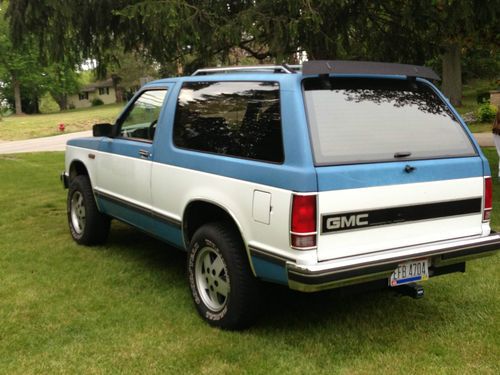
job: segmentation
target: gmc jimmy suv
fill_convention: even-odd
[[[67,208],[70,233],[77,243],[91,246],[107,240],[111,218],[126,222],[188,253],[187,274],[194,303],[201,316],[212,325],[226,329],[241,329],[251,324],[257,314],[260,280],[281,284],[296,290],[309,292],[378,280],[387,287],[413,287],[436,275],[465,271],[466,260],[492,254],[500,245],[500,235],[491,232],[489,223],[492,206],[492,184],[489,164],[457,112],[431,82],[440,79],[431,69],[412,65],[340,61],[311,61],[299,66],[268,66],[202,69],[191,76],[158,80],[141,87],[114,124],[95,124],[93,137],[68,141],[63,182],[68,189]]]

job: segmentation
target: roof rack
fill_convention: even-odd
[[[330,74],[372,74],[395,75],[401,75],[409,77],[418,77],[433,80],[440,80],[440,77],[429,67],[413,65],[392,63],[370,62],[363,61],[321,60],[315,61],[307,61],[303,63],[302,72],[304,74],[317,74],[321,75]]]
[[[267,65],[245,66],[224,67],[210,68],[205,68],[196,70],[191,76],[217,74],[240,73],[269,72],[267,73],[279,73],[292,74],[301,69],[301,65],[290,65],[284,64],[282,65]]]

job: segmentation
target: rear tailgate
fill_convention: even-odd
[[[484,183],[484,171],[481,157],[469,136],[449,107],[432,86],[425,81],[393,78],[325,77],[304,78],[304,95],[318,180],[318,211],[320,231],[317,244],[319,261],[450,239],[479,235],[483,233],[482,206]]]
[[[443,240],[478,235],[482,235],[482,200],[484,185],[482,174],[482,163],[479,157],[425,161],[415,161],[410,163],[414,169],[411,173],[405,172],[406,163],[387,163],[379,165],[366,165],[327,167],[317,168],[320,191],[318,198],[318,209],[320,217],[320,234],[318,238],[318,257],[320,261]]]

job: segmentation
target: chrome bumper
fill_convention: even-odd
[[[287,260],[286,265],[289,287],[293,289],[309,292],[327,289],[379,279],[388,278],[400,263],[414,259],[425,258],[430,258],[430,268],[429,272],[431,277],[440,274],[447,273],[439,270],[457,263],[462,263],[467,260],[484,256],[491,255],[500,248],[500,234],[493,233],[486,237],[469,238],[461,240],[443,241],[424,245],[401,248],[321,262],[311,265],[301,265]]]

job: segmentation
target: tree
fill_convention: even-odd
[[[227,1],[205,0],[173,0],[169,1],[149,0],[111,0],[39,1],[36,8],[24,0],[10,0],[8,12],[12,40],[16,43],[34,35],[47,56],[52,61],[68,59],[73,62],[88,58],[98,59],[101,76],[113,56],[113,46],[122,45],[125,51],[135,51],[160,65],[160,72],[174,74],[181,70],[187,73],[199,67],[228,61],[233,50],[242,50],[259,61],[292,61],[295,52],[306,51],[310,58],[318,59],[335,58],[380,60],[421,64],[437,59],[442,59],[443,89],[455,104],[460,104],[461,76],[461,58],[465,48],[472,45],[498,45],[498,1],[485,2],[477,0],[295,0],[235,0]]]
[[[80,86],[77,73],[75,71],[75,67],[67,62],[63,62],[61,63],[53,63],[46,69],[47,75],[46,86],[51,95],[58,105],[61,111],[68,109],[68,95],[78,92]]]
[[[462,58],[467,49],[471,49],[478,45],[490,45],[496,49],[500,41],[498,12],[500,8],[500,3],[496,1],[480,1],[440,0],[433,2],[431,17],[437,20],[437,26],[433,35],[440,41],[443,83],[442,88],[445,95],[449,97],[453,105],[461,105],[462,89]]]
[[[47,61],[42,58],[37,44],[34,37],[28,33],[23,39],[18,40],[17,44],[13,43],[9,33],[8,24],[4,16],[6,11],[3,4],[0,7],[0,79],[3,83],[0,88],[3,97],[12,104],[17,114],[38,112],[38,106],[39,98],[49,91],[59,105],[60,109],[67,109],[67,95],[78,91],[78,81],[73,65],[65,61],[44,65]]]

